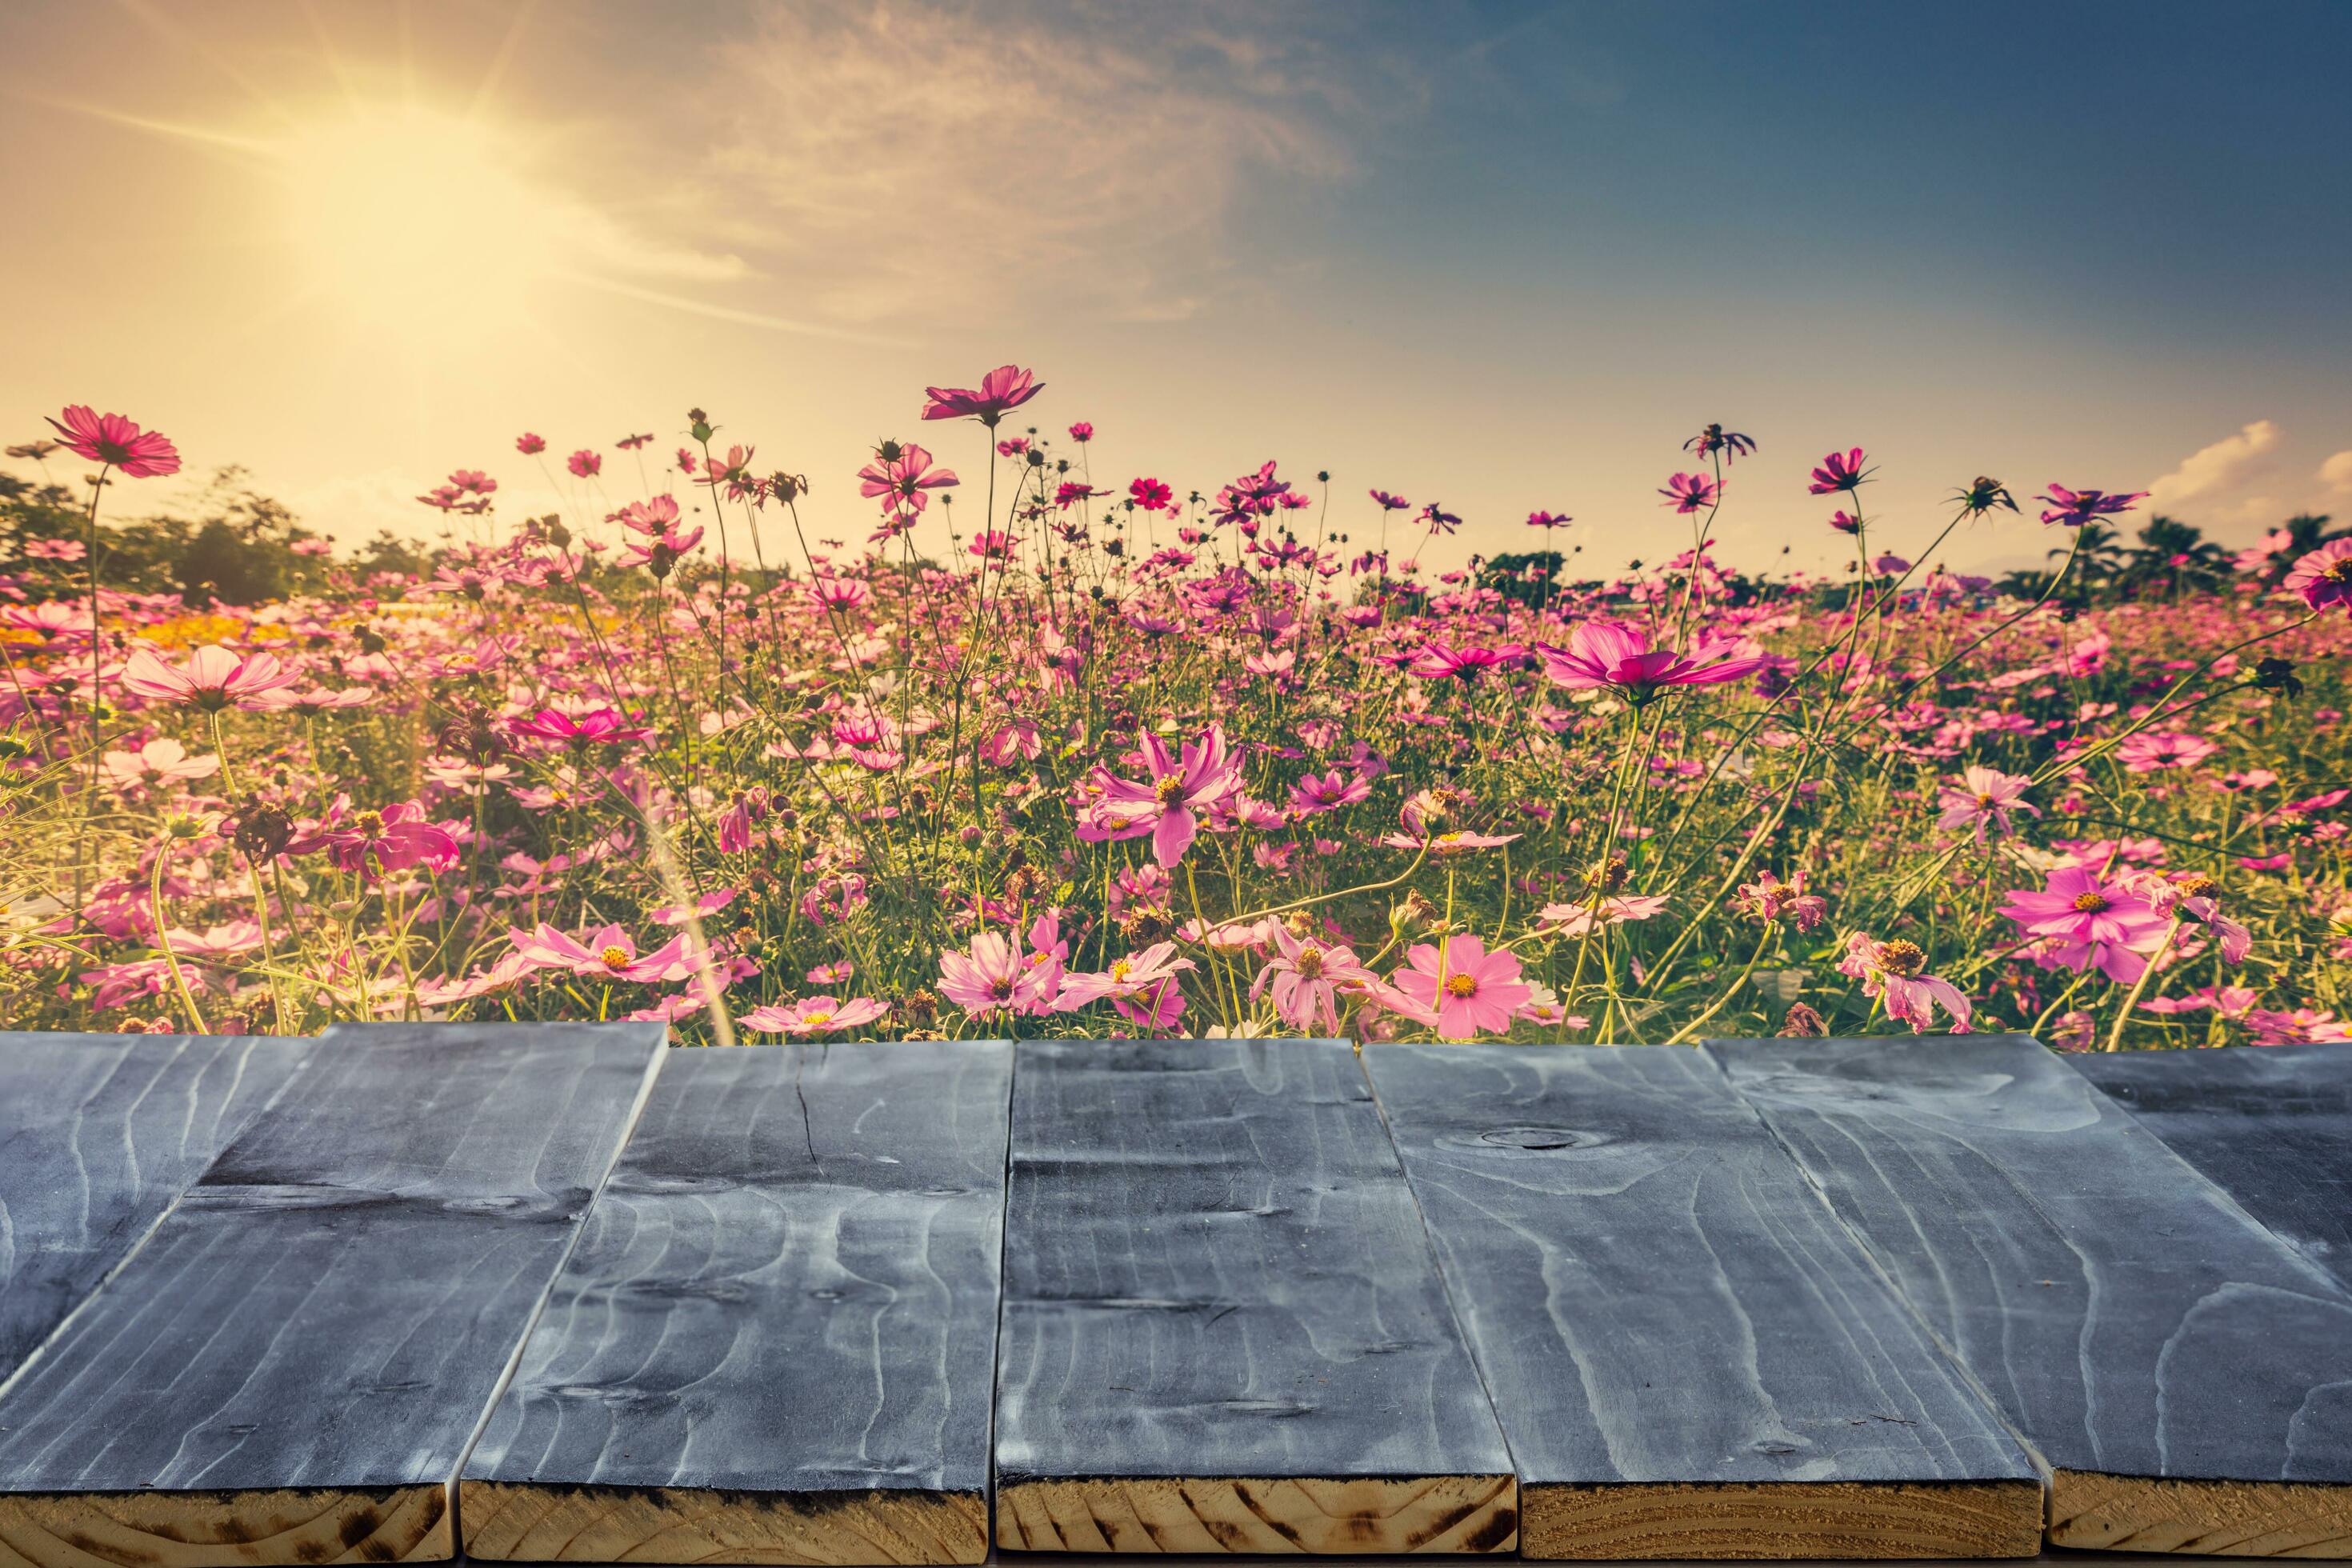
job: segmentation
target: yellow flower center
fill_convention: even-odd
[[[1886,973],[1902,977],[1916,976],[1924,970],[1926,960],[1925,952],[1915,943],[1900,939],[1881,944],[1878,954],[1878,966]]]
[[[1296,971],[1301,977],[1310,979],[1318,977],[1322,972],[1324,954],[1321,949],[1309,945],[1301,948],[1294,965]]]
[[[1123,983],[1127,980],[1131,970],[1131,965],[1127,959],[1123,958],[1115,962],[1110,965],[1109,973],[1114,980]]]
[[[1447,993],[1457,997],[1467,998],[1477,994],[1478,984],[1475,978],[1468,974],[1455,974],[1448,979],[1445,985]]]
[[[1180,799],[1183,793],[1183,782],[1181,775],[1171,775],[1159,781],[1155,787],[1155,795],[1164,805],[1172,803]]]
[[[2109,900],[2100,893],[2094,891],[2087,891],[2074,898],[2072,906],[2077,911],[2087,913],[2102,912],[2111,907]]]
[[[821,1027],[830,1025],[834,1016],[831,1013],[818,1012],[805,1015],[803,1021],[805,1025],[814,1027]]]
[[[1976,797],[1976,801],[1979,807],[1990,807],[1994,803],[1994,798],[1990,793],[1979,793]]]
[[[616,971],[626,967],[631,961],[631,955],[627,950],[616,944],[604,947],[599,955],[601,961],[608,969]]]
[[[382,813],[373,810],[362,810],[352,816],[352,825],[355,829],[367,837],[373,837],[382,834],[385,825]]]

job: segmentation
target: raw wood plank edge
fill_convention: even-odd
[[[1374,1477],[1243,1479],[1088,1478],[999,1481],[995,1542],[1000,1548],[1021,1551],[1144,1553],[1508,1553],[1518,1544],[1517,1489],[1515,1477],[1506,1474],[1401,1479]]]
[[[2049,1543],[2069,1548],[2193,1554],[2337,1559],[2352,1558],[2352,1485],[2131,1477],[2060,1468],[2053,1471],[2050,1500]]]
[[[1849,1482],[1521,1484],[1521,1556],[1549,1560],[2016,1558],[2038,1555],[2043,1522],[2043,1490],[2032,1480],[1926,1483]]]
[[[0,1495],[0,1565],[38,1568],[86,1568],[100,1563],[150,1568],[195,1568],[226,1562],[290,1564],[449,1561],[457,1552],[447,1487],[439,1484],[380,1489],[283,1489],[223,1491],[29,1493]]]
[[[881,1489],[848,1491],[764,1492],[693,1489],[520,1484],[465,1479],[460,1485],[460,1519],[466,1552],[469,1558],[541,1562],[611,1562],[830,1564],[983,1563],[988,1553],[988,1500],[980,1492]]]

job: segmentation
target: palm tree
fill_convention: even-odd
[[[2176,595],[2183,585],[2209,586],[2225,578],[2233,557],[2223,547],[2204,539],[2200,529],[2158,513],[2140,530],[2138,545],[2130,552],[2120,586],[2126,598],[2159,584]]]

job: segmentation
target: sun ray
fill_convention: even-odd
[[[187,26],[144,0],[116,0],[117,5],[179,49],[204,60],[278,120],[291,124],[297,117],[261,86],[244,73],[208,43],[202,32]]]
[[[205,148],[243,153],[253,159],[283,165],[284,154],[278,142],[211,128],[134,115],[101,106],[26,93],[22,100]]]
[[[855,329],[790,319],[757,311],[716,305],[616,279],[565,270],[555,275],[560,280],[711,319],[842,342],[896,348],[913,347],[909,340]]]
[[[537,0],[521,0],[515,9],[505,36],[486,67],[469,110],[469,118],[480,120],[515,56],[526,29],[537,8]]]

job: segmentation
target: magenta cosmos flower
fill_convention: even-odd
[[[1590,620],[1577,626],[1565,650],[1540,642],[1534,647],[1552,683],[1570,689],[1609,688],[1637,706],[1649,702],[1663,688],[1721,683],[1740,679],[1762,668],[1764,658],[1741,654],[1736,642],[1719,641],[1704,644],[1686,655],[1650,647],[1646,634],[1621,623]]]
[[[910,443],[901,447],[892,442],[858,473],[860,496],[881,499],[884,510],[922,511],[928,505],[928,491],[958,486],[960,480],[951,469],[932,467],[932,456],[919,445]]]
[[[1708,475],[1678,472],[1671,476],[1668,486],[1658,491],[1678,513],[1687,514],[1713,508],[1719,503],[1722,486]]]
[[[2137,980],[2147,966],[2142,950],[2152,950],[2162,939],[2169,922],[2149,901],[2087,867],[2068,867],[2052,872],[2043,891],[2012,890],[2000,912],[2016,922],[2024,935],[2048,939],[2047,959],[2077,969],[2097,966],[2114,981],[2128,984]]]
[[[1972,826],[1978,845],[1983,845],[1989,820],[2004,836],[2014,835],[2011,813],[2018,810],[2038,817],[2040,810],[2021,799],[2032,781],[2025,776],[2010,774],[1984,766],[1969,765],[1959,779],[1948,782],[1939,791],[1938,804],[1942,813],[1937,825],[1940,831]]]
[[[1450,1039],[1470,1039],[1479,1033],[1507,1033],[1516,1010],[1533,999],[1533,988],[1520,980],[1521,962],[1510,952],[1487,952],[1482,939],[1465,934],[1447,937],[1443,947],[1421,943],[1409,950],[1407,964],[1391,976],[1393,986],[1425,1013],[1434,1014],[1439,1036]]]
[[[69,449],[85,459],[108,465],[132,478],[164,477],[180,471],[181,459],[173,442],[160,433],[144,431],[140,425],[118,414],[97,415],[89,405],[75,405],[62,409],[62,419],[47,419]]]
[[[2052,481],[2046,493],[2035,498],[2048,504],[2052,509],[2040,513],[2042,523],[2078,527],[2132,510],[2137,502],[2145,499],[2149,492],[2110,493],[2093,489],[2075,491]]]
[[[1951,1033],[1966,1033],[1973,1010],[1967,997],[1947,980],[1925,974],[1926,954],[1916,944],[1902,939],[1882,942],[1858,932],[1848,938],[1846,956],[1837,965],[1840,973],[1862,981],[1864,995],[1881,999],[1889,1016],[1911,1024],[1915,1034],[1924,1032],[1933,1022],[1937,1007],[1940,1005],[1952,1021]]]
[[[1089,842],[1128,839],[1151,834],[1158,864],[1170,868],[1180,863],[1197,834],[1197,815],[1237,796],[1244,787],[1241,767],[1231,756],[1221,726],[1213,723],[1171,759],[1166,742],[1155,733],[1145,732],[1139,746],[1150,777],[1142,783],[1122,779],[1097,764],[1087,785],[1095,798],[1085,808],[1076,832]]]
[[[419,865],[438,872],[457,864],[459,851],[455,836],[427,821],[423,806],[413,802],[373,810],[331,813],[319,831],[288,845],[289,853],[302,854],[323,848],[339,869],[371,877]]]
[[[1857,447],[1843,453],[1832,451],[1812,470],[1809,493],[1817,495],[1853,491],[1867,479],[1868,474],[1864,467],[1864,452]]]
[[[272,653],[259,652],[242,658],[217,645],[195,649],[184,667],[173,667],[145,647],[133,652],[121,673],[125,689],[155,700],[192,705],[205,712],[216,712],[232,706],[252,710],[265,710],[287,706],[284,689],[299,682],[299,672],[282,664]]]
[[[1024,404],[1044,389],[1044,384],[1034,382],[1033,373],[1007,363],[986,374],[979,389],[927,387],[928,403],[921,414],[925,420],[973,417],[992,428],[1005,413]]]
[[[567,460],[568,470],[576,477],[586,479],[601,473],[602,460],[601,454],[590,449],[583,448],[573,452]]]
[[[2318,610],[2336,605],[2352,608],[2352,536],[2325,543],[2298,559],[2284,582],[2285,591],[2300,594],[2312,609]]]
[[[649,740],[653,731],[647,728],[628,724],[617,710],[605,706],[578,715],[547,708],[530,717],[509,720],[509,730],[517,736],[539,739],[581,747],[599,742],[619,743]]]

